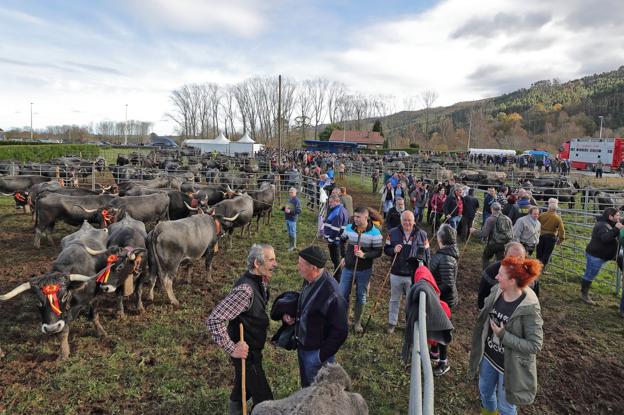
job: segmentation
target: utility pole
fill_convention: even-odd
[[[599,137],[601,140],[602,136],[603,122],[604,116],[599,116],[600,120],[600,124]]]
[[[128,109],[128,104],[125,104],[125,117],[124,136],[124,145],[127,145],[127,125],[128,119],[127,115]]]
[[[33,104],[34,103],[30,102],[30,136],[31,142],[33,139],[33,114],[32,107],[33,109]]]
[[[470,149],[471,134],[472,122],[472,113],[470,114],[469,129],[468,134],[467,147],[467,151],[471,150]]]
[[[282,148],[281,131],[282,127],[281,106],[281,98],[282,100],[281,88],[282,78],[280,74],[278,77],[278,150],[278,158],[279,156],[278,164],[278,168],[281,164],[282,158]]]

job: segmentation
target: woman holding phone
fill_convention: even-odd
[[[529,286],[539,275],[543,266],[538,260],[508,257],[502,260],[500,269],[496,278],[498,284],[487,298],[477,320],[473,335],[469,366],[469,372],[472,378],[479,372],[479,385],[482,407],[481,413],[486,415],[499,413],[503,415],[516,414],[516,405],[528,405],[534,401],[537,390],[536,354],[541,349],[543,342],[542,320],[538,298]]]

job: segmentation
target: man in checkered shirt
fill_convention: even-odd
[[[269,294],[268,284],[277,265],[274,248],[267,244],[254,244],[250,249],[247,259],[247,270],[236,282],[232,291],[214,308],[207,321],[207,326],[214,340],[231,358],[235,373],[234,386],[229,399],[229,414],[242,414],[241,359],[246,359],[246,389],[248,396],[252,398],[254,405],[266,400],[273,400],[273,395],[262,366],[262,352],[266,340],[269,321],[266,310]],[[244,328],[244,339],[240,339],[239,324],[242,323]]]

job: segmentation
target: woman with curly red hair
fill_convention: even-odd
[[[508,257],[503,259],[497,278],[498,283],[486,299],[473,332],[472,347],[469,364],[469,371],[472,378],[479,372],[479,387],[482,405],[482,414],[516,414],[516,405],[528,405],[534,401],[537,390],[536,354],[541,349],[543,342],[542,320],[538,298],[529,286],[540,274],[543,266],[539,260]]]

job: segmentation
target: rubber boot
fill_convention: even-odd
[[[592,281],[587,281],[582,279],[581,282],[581,293],[580,297],[583,302],[587,304],[594,305],[595,303],[589,296],[589,291],[591,287],[592,283]]]
[[[361,324],[361,320],[363,309],[363,305],[361,304],[357,304],[356,302],[354,309],[354,328],[355,332],[359,333],[363,333],[363,328]]]
[[[228,415],[242,415],[242,402],[238,401],[232,401],[230,400],[228,404]]]
[[[481,410],[480,414],[483,415],[497,415],[500,413],[497,410],[491,411],[484,409],[486,408],[481,408]]]
[[[295,246],[294,238],[291,236],[289,236],[289,247],[288,251],[293,251]]]

